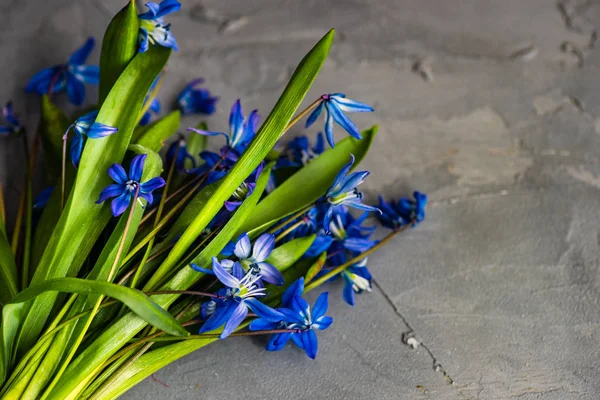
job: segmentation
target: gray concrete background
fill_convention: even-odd
[[[240,96],[246,109],[258,107],[266,116],[300,58],[332,26],[338,31],[334,47],[308,99],[325,92],[342,91],[377,108],[374,114],[355,117],[361,128],[377,122],[382,128],[364,165],[372,174],[364,188],[368,195],[401,196],[419,188],[431,197],[427,221],[369,259],[377,283],[372,294],[360,296],[354,309],[342,302],[339,285],[331,285],[330,315],[335,317],[334,326],[319,335],[319,357],[313,362],[292,346],[279,353],[266,353],[263,341],[235,338],[214,344],[169,366],[125,395],[126,399],[298,398],[303,399],[596,399],[600,397],[600,283],[598,272],[600,249],[600,105],[599,54],[594,48],[600,2],[541,0],[296,0],[185,0],[183,12],[169,18],[181,48],[172,58],[161,99],[169,101],[188,80],[201,75],[222,99],[218,113],[210,119],[212,128],[225,128],[229,105]],[[61,61],[90,34],[100,38],[110,18],[124,3],[118,0],[0,0],[0,70],[3,74],[0,101],[12,99],[33,128],[37,120],[36,101],[21,92],[27,80],[37,69]],[[2,176],[12,200],[18,184],[5,176],[18,159],[18,152],[3,143],[0,149]],[[411,331],[421,344],[416,350],[403,343],[403,334]]]

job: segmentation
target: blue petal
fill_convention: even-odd
[[[344,112],[372,112],[375,110],[371,106],[361,103],[357,101],[345,98],[338,96],[331,96],[331,101],[335,103],[340,110]]]
[[[240,259],[246,259],[250,256],[251,250],[251,244],[250,239],[247,233],[244,233],[238,240],[235,245],[234,254]]]
[[[150,112],[146,112],[142,117],[139,122],[140,127],[141,126],[144,126],[148,124],[150,121],[152,116]]]
[[[339,191],[339,192],[343,193],[352,191],[354,188],[364,181],[369,174],[369,171],[361,171],[352,173],[345,178],[343,183]]]
[[[315,359],[317,354],[318,348],[318,343],[316,333],[312,329],[307,331],[301,332],[300,335],[302,341],[303,347],[308,357]]]
[[[333,127],[333,118],[330,112],[328,107],[326,107],[326,113],[325,124],[324,129],[327,140],[330,146],[333,148],[335,143],[334,144]]]
[[[82,104],[85,97],[85,87],[83,83],[78,80],[71,74],[67,74],[67,94],[70,102],[73,104],[78,106]]]
[[[360,132],[356,126],[339,108],[335,103],[331,102],[327,104],[327,109],[335,122],[339,124],[343,128],[352,136],[360,140],[362,137],[360,134]]]
[[[225,201],[224,204],[224,206],[228,212],[233,212],[243,203],[239,201]]]
[[[72,139],[71,143],[70,154],[73,165],[78,168],[80,161],[83,148],[83,136],[77,133],[76,132]]]
[[[285,291],[282,296],[282,303],[284,307],[291,307],[291,302],[292,298],[297,296],[301,296],[304,290],[304,277],[301,277],[289,286]]]
[[[50,67],[42,70],[35,74],[30,80],[25,88],[26,92],[34,92],[40,94],[45,94],[48,92],[48,88],[53,77],[57,72],[59,67]]]
[[[125,184],[128,180],[127,174],[126,173],[123,167],[119,164],[115,163],[108,169],[108,175],[116,182],[121,184]]]
[[[158,3],[154,2],[149,2],[144,5],[149,9],[147,12],[138,15],[138,18],[144,20],[152,20],[156,18],[157,14],[160,10],[160,6]]]
[[[333,318],[328,316],[324,316],[315,321],[312,326],[316,328],[316,329],[323,330],[327,329],[333,322]]]
[[[279,322],[284,320],[285,316],[281,312],[274,309],[262,303],[256,298],[248,298],[243,301],[252,309],[252,310],[257,316],[263,319],[273,322]]]
[[[297,333],[299,334],[292,334],[292,336],[291,337],[295,345],[301,349],[304,349],[304,345],[302,341],[302,336],[301,338],[302,333]]]
[[[323,108],[323,101],[321,101],[321,102],[310,115],[307,120],[306,123],[305,128],[309,127],[317,120],[321,113]]]
[[[345,282],[343,290],[343,298],[345,302],[351,306],[355,306],[355,294],[353,288],[352,289],[353,284],[348,278],[344,277]]]
[[[146,200],[148,205],[152,205],[154,200],[154,198],[152,194],[150,193],[145,193],[139,192],[138,195],[139,198],[142,198]]]
[[[221,265],[216,257],[213,257],[212,262],[213,270],[216,276],[219,280],[222,283],[226,286],[232,288],[239,288],[240,284],[239,280],[226,271]]]
[[[214,272],[211,270],[198,266],[197,264],[191,263],[190,266],[193,269],[198,272],[211,275],[214,275]]]
[[[139,183],[142,177],[145,160],[147,156],[146,154],[141,154],[135,156],[132,160],[130,165],[129,174],[129,179]]]
[[[360,199],[356,199],[354,200],[349,202],[345,202],[345,204],[351,207],[362,210],[369,211],[377,212],[381,213],[381,211],[376,207],[367,205],[360,202]]]
[[[112,184],[104,188],[99,197],[99,198],[96,203],[99,204],[111,198],[117,197],[124,193],[125,189],[123,185],[119,184]]]
[[[179,11],[181,7],[181,4],[176,0],[163,0],[160,4],[159,9],[155,16],[155,18],[160,18],[171,13],[173,13]]]
[[[260,273],[261,277],[265,282],[273,284],[279,286],[283,285],[284,281],[283,276],[279,270],[272,265],[266,262],[260,262],[257,264],[260,269]]]
[[[314,321],[321,317],[326,313],[328,306],[328,292],[323,292],[317,299],[313,307],[312,316]]]
[[[332,219],[335,207],[334,205],[330,205],[326,212],[325,217],[324,215],[323,228],[324,228],[326,232],[330,232],[330,228],[331,220]]]
[[[231,140],[228,144],[232,148],[236,146],[241,138],[244,128],[244,119],[240,100],[238,99],[232,107],[229,120]]]
[[[149,48],[148,31],[144,28],[140,28],[139,39],[139,45],[138,52],[142,53],[146,52]]]
[[[111,209],[113,216],[117,217],[124,213],[127,209],[130,203],[131,199],[131,195],[129,191],[125,191],[118,197],[113,200],[111,204]]]
[[[273,250],[275,242],[275,236],[271,234],[262,234],[255,242],[253,248],[252,259],[256,262],[261,262],[267,259]]]
[[[203,324],[198,333],[202,333],[214,330],[218,328],[224,324],[230,317],[236,308],[238,303],[231,301],[227,301],[216,309],[212,314],[208,320]]]
[[[227,322],[223,331],[220,336],[220,339],[224,339],[232,333],[243,321],[246,317],[248,313],[248,309],[245,303],[241,302],[234,310]]]
[[[216,136],[221,135],[225,137],[228,144],[229,142],[229,137],[226,133],[222,132],[207,131],[190,127],[190,128],[185,129],[188,131],[192,131],[204,136]]]
[[[54,188],[55,187],[48,187],[38,194],[35,198],[33,204],[33,208],[36,209],[41,209],[45,207],[45,206],[48,202],[53,192]]]
[[[79,66],[69,66],[69,74],[79,81],[89,84],[95,85],[99,83],[99,67],[94,65],[81,65]]]
[[[325,148],[323,133],[319,132],[317,135],[316,142],[315,146],[313,148],[313,152],[318,155],[324,152]]]
[[[279,322],[273,322],[263,318],[259,318],[252,321],[249,326],[249,330],[253,331],[270,330],[278,328],[279,324]]]
[[[292,309],[296,312],[303,318],[306,320],[310,317],[310,307],[308,303],[301,297],[294,297],[291,302],[292,306]]]
[[[352,167],[355,160],[355,158],[351,153],[350,158],[350,162],[343,167],[338,173],[333,183],[327,193],[331,195],[335,196],[341,193],[340,189],[344,183],[346,175],[348,174]]]
[[[89,37],[85,43],[69,57],[69,64],[79,65],[84,64],[89,56],[93,50],[95,44],[95,40],[93,37]]]
[[[140,193],[144,193],[145,194],[153,192],[153,191],[166,185],[166,184],[165,180],[161,177],[155,177],[146,182],[141,184],[140,187]]]
[[[269,351],[278,351],[284,348],[289,340],[294,335],[290,332],[285,332],[278,334],[272,335],[272,336],[267,345],[266,350]]]
[[[94,122],[91,126],[87,133],[88,137],[93,139],[98,138],[102,138],[110,135],[118,131],[118,128],[112,127],[98,122]]]

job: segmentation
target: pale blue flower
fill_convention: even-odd
[[[175,38],[170,30],[170,24],[166,24],[163,17],[169,14],[179,11],[181,4],[176,0],[163,0],[160,4],[153,2],[146,3],[148,11],[142,14],[138,15],[140,22],[140,37],[139,52],[144,52],[148,50],[150,44],[170,48],[177,51],[178,47]]]

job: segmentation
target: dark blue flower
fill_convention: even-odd
[[[86,136],[91,139],[94,139],[106,137],[118,131],[118,128],[112,127],[98,122],[94,122],[98,115],[98,111],[93,111],[77,119],[73,124],[69,126],[63,137],[63,140],[67,140],[68,132],[73,128],[74,136],[71,143],[71,149],[70,153],[73,164],[76,168],[78,167],[83,149],[83,137]]]
[[[102,191],[96,203],[99,204],[113,197],[111,205],[111,210],[114,217],[118,216],[125,212],[137,192],[138,196],[147,200],[148,204],[152,204],[153,200],[152,191],[164,186],[166,181],[161,177],[155,177],[143,183],[139,183],[142,177],[146,154],[134,156],[131,162],[128,176],[124,168],[120,164],[114,163],[108,170],[108,174],[116,183],[108,186]]]
[[[220,154],[209,151],[204,151],[199,154],[200,158],[205,162],[203,164],[197,167],[187,170],[188,173],[198,175],[208,173],[208,176],[205,182],[205,185],[215,182],[225,176],[233,166],[239,157],[235,152],[229,151],[226,149],[221,149]]]
[[[245,232],[238,240],[235,245],[233,252],[238,259],[240,264],[248,271],[255,275],[259,276],[261,280],[272,284],[281,285],[285,282],[280,271],[271,264],[265,261],[270,255],[274,248],[275,243],[275,239],[274,235],[268,234],[264,234],[258,237],[252,246],[249,236]]]
[[[372,276],[366,265],[367,265],[367,258],[364,258],[363,260],[349,267],[341,273],[344,282],[343,297],[347,304],[353,306],[355,303],[355,294],[359,294],[365,291],[371,292],[372,286]]]
[[[380,211],[377,207],[366,205],[362,203],[363,193],[359,192],[356,186],[363,182],[365,178],[369,175],[369,171],[364,171],[349,173],[354,161],[354,156],[352,155],[349,163],[340,170],[332,185],[328,190],[325,197],[327,201],[330,205],[324,217],[324,229],[329,232],[329,227],[335,208],[344,205],[351,207],[368,211]]]
[[[325,132],[327,140],[331,147],[334,147],[333,130],[333,121],[338,124],[352,136],[358,139],[362,139],[360,132],[356,126],[343,112],[374,112],[373,108],[365,104],[345,98],[345,94],[339,93],[334,94],[326,94],[321,96],[322,101],[310,115],[307,120],[306,125],[307,128],[313,124],[321,114],[323,107],[326,111],[325,124]]]
[[[39,210],[44,208],[48,202],[53,192],[54,188],[55,187],[48,187],[41,191],[34,199],[33,204],[33,208]]]
[[[310,148],[309,140],[307,136],[299,136],[288,142],[287,147],[283,152],[277,162],[277,167],[301,167],[307,164],[322,153],[325,149],[323,134],[320,131],[317,135],[316,143],[313,148]]]
[[[219,98],[211,96],[209,89],[196,88],[197,85],[203,83],[205,79],[197,78],[189,83],[180,93],[177,98],[177,103],[180,110],[183,115],[192,114],[203,114],[210,115],[214,113],[216,108],[216,103]]]
[[[271,320],[276,319],[282,320],[285,317],[281,313],[261,303],[256,297],[266,296],[266,289],[258,287],[256,284],[260,277],[250,272],[241,276],[241,266],[236,262],[232,272],[226,271],[216,257],[213,257],[212,264],[214,274],[221,283],[225,286],[225,290],[220,292],[222,298],[209,307],[214,307],[213,311],[200,329],[199,333],[211,331],[225,325],[223,331],[219,338],[223,339],[230,335],[243,321],[248,316],[248,309],[251,309],[259,317]]]
[[[194,169],[196,166],[196,161],[194,157],[189,153],[187,147],[187,143],[184,137],[180,134],[178,140],[173,142],[169,147],[166,154],[167,164],[170,165],[173,161],[176,155],[175,168],[180,172],[185,171],[185,163],[188,159]]]
[[[230,199],[224,202],[224,206],[229,212],[233,212],[239,207],[246,198],[252,194],[256,186],[256,183],[259,177],[262,172],[264,166],[262,162],[249,177],[235,190]]]
[[[379,196],[379,206],[382,212],[378,219],[384,226],[390,229],[398,229],[407,224],[412,223],[414,227],[425,219],[425,209],[427,202],[427,195],[417,191],[413,192],[413,199],[402,198],[395,202],[393,200],[389,203],[384,200],[382,196]]]
[[[42,70],[33,76],[26,87],[25,91],[41,94],[58,93],[66,89],[68,97],[71,103],[75,105],[81,105],[85,97],[85,87],[84,83],[91,84],[98,84],[99,78],[99,70],[98,66],[84,64],[94,47],[95,42],[93,37],[90,37],[83,46],[74,52],[67,63],[58,65],[48,68]]]
[[[12,102],[8,102],[1,110],[1,113],[5,123],[5,125],[0,125],[0,136],[4,135],[8,135],[18,133],[22,130],[22,126],[18,118],[14,114]]]
[[[244,117],[240,100],[237,100],[232,107],[229,120],[230,130],[230,135],[223,132],[206,131],[194,128],[188,128],[187,130],[193,131],[199,134],[207,136],[214,136],[221,135],[226,138],[226,147],[240,154],[242,153],[254,137],[257,129],[260,117],[257,110],[253,110],[246,120]]]
[[[250,324],[250,330],[287,329],[293,330],[293,332],[285,332],[276,334],[272,336],[267,346],[267,351],[276,351],[281,350],[290,339],[312,359],[316,357],[318,349],[318,344],[315,330],[325,330],[332,324],[333,318],[325,316],[328,306],[328,293],[324,292],[317,299],[312,309],[306,301],[300,296],[303,291],[304,285],[304,279],[300,278],[296,283],[290,286],[282,298],[285,307],[276,310],[285,316],[279,320],[271,316],[265,317],[261,316]]]
[[[140,20],[140,35],[139,52],[144,52],[148,50],[150,44],[154,45],[158,45],[178,51],[178,47],[175,38],[170,30],[170,24],[165,24],[163,17],[169,14],[179,11],[181,4],[176,0],[163,0],[160,4],[153,2],[146,3],[148,11],[137,16]]]

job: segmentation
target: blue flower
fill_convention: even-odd
[[[109,126],[98,122],[94,122],[98,115],[98,111],[93,111],[77,119],[73,124],[69,126],[63,137],[63,140],[67,140],[68,133],[72,128],[75,134],[72,140],[70,153],[73,164],[76,168],[78,167],[83,149],[83,137],[86,136],[91,139],[103,138],[113,134],[118,131],[118,128]]]
[[[47,204],[53,192],[54,188],[55,187],[49,187],[44,189],[35,197],[35,198],[33,202],[33,208],[39,210],[44,208]]]
[[[84,83],[91,84],[98,84],[99,78],[99,67],[94,65],[83,65],[94,48],[95,41],[93,37],[90,37],[83,46],[74,52],[67,63],[58,65],[48,68],[42,70],[33,76],[26,87],[25,91],[41,94],[58,93],[66,89],[68,97],[71,103],[75,105],[81,105],[85,97],[85,87]]]
[[[187,147],[187,143],[185,138],[180,134],[178,140],[173,142],[169,147],[166,154],[167,164],[170,165],[177,154],[175,162],[175,168],[180,172],[185,171],[185,163],[188,159],[192,165],[192,169],[196,167],[196,161],[194,157],[188,152]]]
[[[301,278],[288,288],[282,299],[285,308],[280,308],[276,310],[285,316],[279,320],[270,316],[266,317],[260,316],[250,324],[250,330],[289,329],[295,331],[279,333],[272,336],[267,346],[267,351],[276,351],[281,350],[290,339],[300,348],[312,359],[316,357],[318,349],[318,343],[315,330],[325,330],[332,324],[333,318],[325,316],[328,306],[328,293],[324,292],[317,299],[312,309],[306,301],[300,296],[304,288],[304,279]]]
[[[367,258],[364,258],[363,260],[349,267],[341,273],[344,282],[343,297],[347,304],[354,306],[355,302],[355,294],[359,294],[365,291],[371,292],[372,286],[372,276],[366,265],[367,265]]]
[[[330,206],[325,215],[324,222],[324,229],[329,232],[329,227],[333,214],[335,208],[344,205],[351,207],[368,211],[374,211],[381,212],[377,207],[366,205],[362,203],[363,193],[359,192],[356,186],[363,182],[365,178],[369,175],[369,171],[364,171],[349,173],[355,159],[351,154],[351,159],[349,163],[340,170],[332,185],[328,190],[325,197]]]
[[[265,261],[270,255],[274,248],[275,242],[275,236],[270,234],[264,234],[258,237],[252,246],[248,233],[243,233],[235,244],[234,253],[242,266],[253,274],[260,277],[265,282],[277,285],[283,285],[284,281],[283,277],[280,271],[271,264]]]
[[[242,203],[246,198],[252,194],[256,186],[256,183],[259,177],[262,172],[264,166],[262,161],[252,174],[235,190],[230,199],[224,202],[224,205],[227,210],[231,212],[235,211]]]
[[[395,230],[407,224],[412,223],[414,227],[425,219],[425,209],[427,202],[427,195],[417,191],[412,194],[414,199],[402,198],[396,202],[392,201],[388,203],[384,200],[382,196],[379,196],[379,206],[382,212],[378,218],[385,227]]]
[[[153,200],[152,191],[164,186],[166,181],[161,177],[155,177],[143,183],[140,183],[147,154],[137,155],[132,159],[128,176],[124,168],[120,164],[114,163],[108,170],[108,174],[116,183],[108,186],[102,191],[96,203],[99,204],[113,197],[111,205],[111,209],[113,216],[117,217],[125,212],[135,195],[147,200],[148,204],[152,204]]]
[[[240,100],[237,100],[232,107],[229,120],[230,129],[230,133],[207,131],[194,128],[188,128],[187,130],[193,131],[199,134],[207,136],[212,136],[223,135],[226,139],[226,145],[228,149],[233,150],[239,154],[243,152],[255,135],[260,117],[257,110],[253,110],[247,119],[244,118]]]
[[[198,167],[187,170],[188,173],[198,175],[208,173],[208,176],[205,182],[205,185],[215,182],[225,176],[233,166],[239,157],[235,152],[227,151],[226,149],[222,149],[219,154],[209,151],[204,151],[199,154],[200,158],[205,162]]]
[[[277,163],[277,167],[300,167],[305,165],[321,154],[325,150],[323,134],[320,131],[317,135],[317,141],[313,148],[310,148],[308,137],[304,136],[298,136],[289,142],[286,149],[282,154]]]
[[[179,11],[181,4],[176,0],[163,0],[160,4],[153,2],[146,3],[146,7],[150,10],[142,14],[138,15],[140,22],[140,37],[139,52],[144,52],[148,50],[150,44],[163,46],[177,51],[178,47],[175,38],[170,30],[170,24],[165,24],[163,17],[169,14]]]
[[[212,97],[208,89],[196,88],[197,85],[203,83],[205,79],[197,78],[189,83],[178,96],[177,101],[178,106],[183,115],[190,114],[203,114],[210,115],[214,113],[216,108],[215,105],[219,98],[217,97]]]
[[[8,102],[3,108],[2,106],[1,113],[3,118],[7,125],[0,125],[0,136],[4,135],[8,135],[20,132],[22,130],[22,126],[18,118],[14,114],[12,102]]]
[[[374,112],[373,108],[365,104],[345,98],[345,94],[339,93],[334,94],[325,94],[321,96],[322,101],[310,115],[307,120],[306,125],[307,128],[313,124],[321,114],[323,107],[326,111],[325,124],[325,132],[327,140],[331,147],[334,147],[333,130],[333,121],[338,124],[352,136],[358,139],[362,139],[360,132],[356,126],[343,112]]]
[[[266,289],[258,287],[255,283],[261,278],[251,272],[241,276],[240,272],[242,267],[238,264],[231,273],[225,270],[215,256],[212,260],[213,271],[218,280],[225,286],[225,290],[221,292],[223,298],[219,301],[215,302],[213,311],[198,333],[202,333],[214,330],[224,325],[224,329],[220,336],[223,339],[230,335],[243,321],[247,317],[249,308],[259,317],[271,320],[276,319],[282,320],[285,317],[281,313],[261,303],[256,297],[261,297],[266,295]]]

